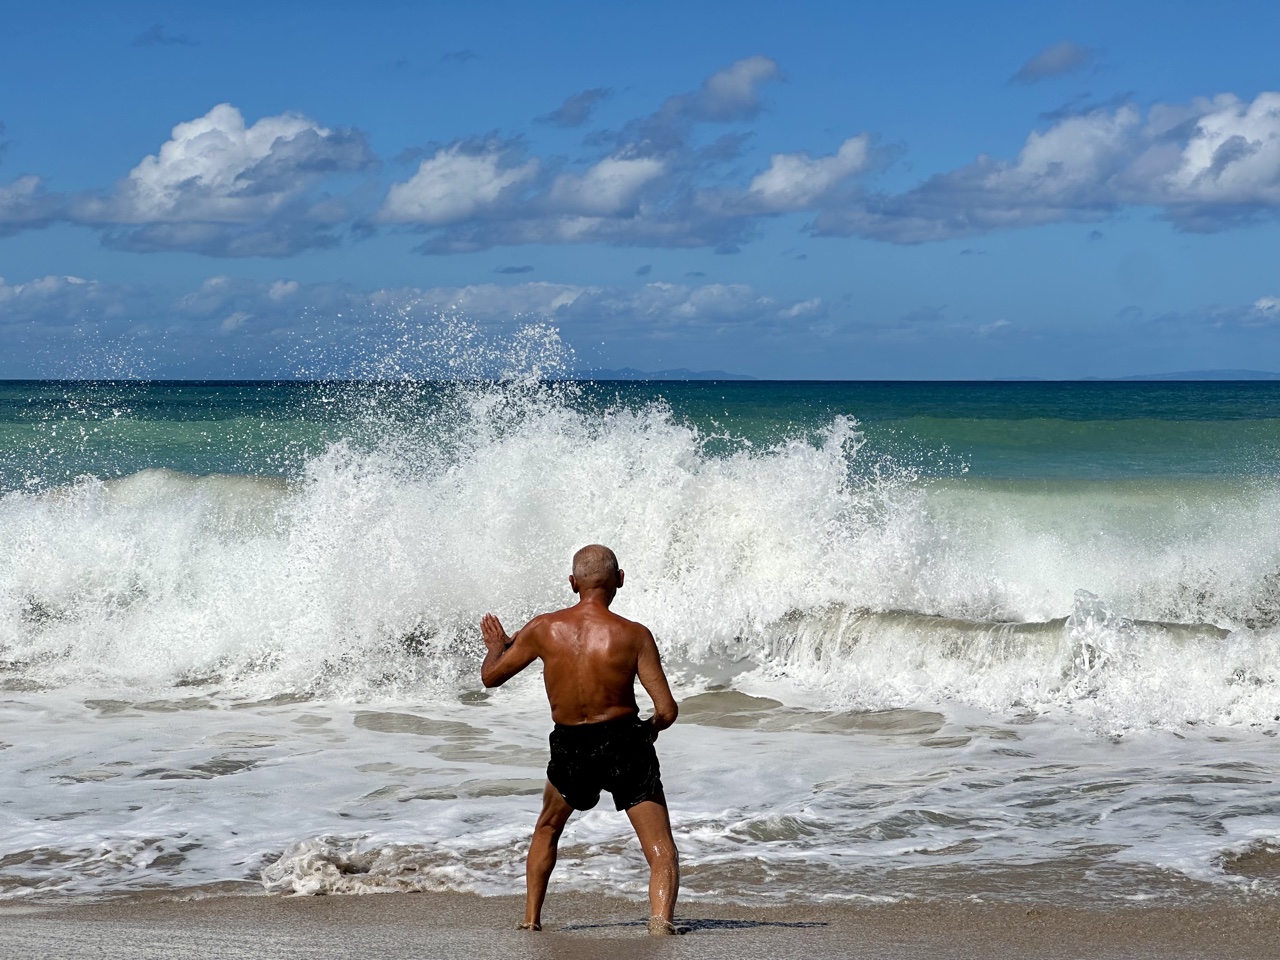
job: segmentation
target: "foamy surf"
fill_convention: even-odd
[[[1280,614],[1280,487],[1262,475],[1057,478],[931,475],[892,457],[854,413],[799,407],[748,437],[728,412],[699,420],[660,399],[618,399],[528,377],[508,383],[325,385],[285,410],[262,436],[287,435],[253,472],[189,472],[151,463],[54,482],[13,483],[0,500],[1,761],[7,820],[0,828],[0,896],[71,895],[233,881],[292,895],[432,888],[515,893],[545,758],[546,711],[535,676],[489,696],[478,691],[478,616],[492,608],[510,625],[567,600],[566,559],[585,541],[613,544],[629,574],[617,609],[653,627],[683,705],[683,721],[660,742],[691,898],[972,896],[1158,896],[1191,889],[1275,890],[1272,850],[1280,830],[1273,737],[1280,717],[1276,632]],[[596,810],[570,825],[558,885],[641,891],[645,876],[624,819]],[[243,421],[231,432],[185,427],[209,462],[232,464]],[[57,473],[37,458],[24,466],[29,479]]]
[[[0,562],[0,652],[12,677],[53,687],[89,681],[122,688],[206,685],[259,697],[291,692],[342,698],[449,691],[475,672],[477,617],[496,602],[513,623],[561,601],[564,558],[582,541],[615,543],[631,576],[624,607],[653,628],[669,661],[696,681],[800,684],[814,704],[871,709],[953,701],[998,711],[1074,706],[1109,730],[1187,723],[1266,723],[1280,713],[1272,638],[1280,603],[1280,512],[1276,489],[1259,483],[1054,485],[920,480],[911,475],[861,468],[857,423],[837,417],[818,436],[711,455],[705,436],[661,405],[583,412],[547,394],[526,395],[513,416],[511,400],[483,389],[447,431],[406,433],[393,424],[374,446],[339,440],[309,460],[293,479],[146,471],[34,493],[11,492],[0,501],[0,533],[13,548]]]

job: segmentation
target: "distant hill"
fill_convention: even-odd
[[[575,379],[590,380],[729,380],[741,381],[755,380],[755,377],[717,370],[703,371],[695,371],[683,368],[655,371],[643,371],[633,368],[597,369],[577,371],[571,376]]]
[[[1114,379],[1128,381],[1233,381],[1280,380],[1280,373],[1265,371],[1233,369],[1213,370],[1184,371],[1162,374],[1126,376]]]
[[[1133,375],[1118,377],[1087,377],[1075,378],[1077,382],[1139,382],[1162,381],[1280,381],[1280,373],[1267,371],[1235,369],[1181,371],[1161,374]],[[1010,377],[995,379],[1003,381],[1072,382],[1035,377]]]

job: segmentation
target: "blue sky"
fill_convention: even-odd
[[[300,344],[377,341],[438,311],[456,312],[498,337],[537,317],[557,326],[583,366],[722,369],[765,377],[855,379],[1107,376],[1211,368],[1280,369],[1280,81],[1273,48],[1280,8],[1263,3],[888,4],[281,3],[31,3],[9,11],[0,41],[0,337],[0,377],[143,373],[158,376],[285,376],[299,373]]]

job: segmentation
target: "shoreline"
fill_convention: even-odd
[[[865,958],[1154,958],[1188,957],[1259,958],[1276,956],[1275,930],[1280,928],[1280,899],[1263,896],[1232,897],[1212,902],[1125,903],[1112,907],[951,901],[747,906],[698,902],[683,904],[676,917],[690,930],[684,937],[654,939],[645,934],[646,904],[640,899],[553,892],[548,899],[543,934],[516,932],[524,899],[459,893],[392,893],[357,896],[287,897],[218,894],[177,898],[170,890],[95,903],[11,902],[0,905],[0,960],[23,957],[173,958],[324,957],[358,955],[365,960],[398,957],[550,957],[572,959],[607,955],[618,960],[675,954],[692,958],[834,958],[855,955]]]

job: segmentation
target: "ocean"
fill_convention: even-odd
[[[590,541],[612,545],[628,575],[614,608],[654,629],[682,711],[658,744],[683,870],[682,899],[737,902],[930,899],[1094,902],[1274,895],[1280,883],[1280,383],[1070,383],[566,382],[529,378],[288,382],[4,382],[0,397],[0,899],[89,898],[157,889],[312,894],[421,889],[521,893],[525,844],[538,808],[550,721],[537,667],[494,692],[481,689],[478,617],[493,610],[511,632],[533,614],[572,601],[566,580],[572,551]],[[627,821],[606,800],[568,825],[550,896],[578,889],[641,894],[648,876]]]

